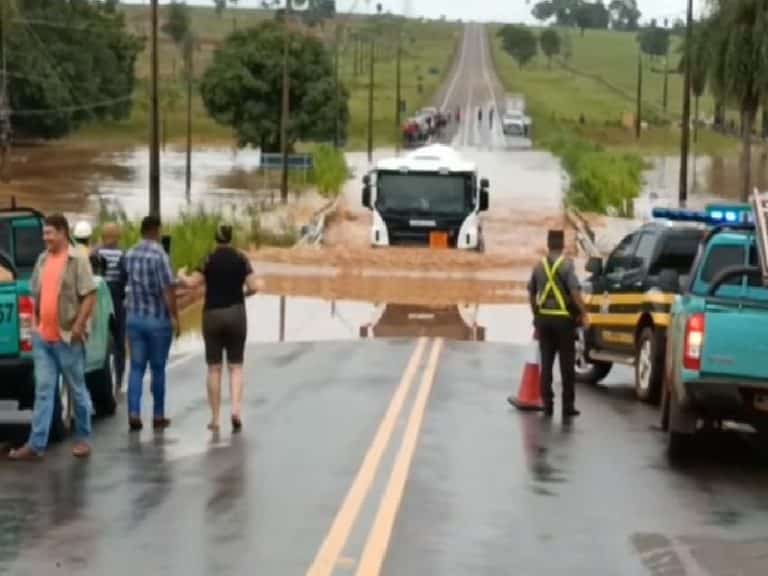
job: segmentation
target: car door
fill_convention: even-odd
[[[618,354],[634,354],[635,334],[638,318],[642,308],[644,295],[647,288],[646,281],[649,266],[658,242],[658,233],[653,230],[640,230],[635,236],[634,242],[628,244],[625,250],[617,254],[615,263],[609,275],[607,288],[608,316],[607,326],[602,332],[605,349]]]
[[[614,296],[623,292],[627,289],[627,279],[636,273],[634,263],[635,251],[642,233],[637,231],[628,235],[620,242],[609,256],[603,273],[595,283],[594,288],[598,310],[593,319],[594,335],[596,347],[603,350],[614,352],[618,351],[625,347],[626,343],[622,344],[626,339],[617,323],[622,320],[622,304],[615,301]]]

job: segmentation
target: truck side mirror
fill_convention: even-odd
[[[365,174],[363,180],[362,205],[368,209],[372,209],[371,187],[371,178],[369,174]]]
[[[487,189],[481,189],[480,191],[478,211],[483,212],[488,211],[489,207],[489,193]]]
[[[586,271],[592,275],[596,277],[602,275],[603,271],[603,262],[601,258],[597,257],[590,257],[586,265]]]
[[[675,293],[680,292],[681,287],[680,282],[680,275],[676,270],[670,269],[664,269],[659,273],[658,286],[663,292]]]

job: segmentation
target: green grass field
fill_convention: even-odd
[[[635,115],[636,103],[638,45],[634,33],[588,30],[583,37],[577,30],[560,30],[561,35],[569,36],[572,49],[570,71],[555,61],[550,69],[541,53],[526,69],[519,69],[513,59],[503,50],[499,39],[495,37],[496,28],[488,28],[493,37],[493,46],[499,77],[507,90],[524,93],[537,122],[536,131],[538,137],[546,136],[547,132],[564,124],[571,125],[581,136],[610,148],[649,154],[674,153],[679,147],[680,132],[678,128],[682,105],[682,77],[678,74],[669,74],[667,111],[662,110],[664,62],[645,59],[643,96],[644,118],[650,120],[650,125],[637,142],[633,130],[622,124]],[[701,131],[697,150],[703,153],[720,153],[734,150],[738,145],[737,141],[706,131]],[[713,100],[707,95],[700,101],[701,118],[712,116]],[[679,59],[679,40],[674,39],[668,66],[675,68]],[[578,122],[582,114],[585,121],[583,125]]]
[[[450,66],[461,32],[457,25],[448,23],[408,21],[403,27],[404,45],[402,68],[402,97],[407,101],[409,113],[430,102]],[[354,51],[351,36],[373,25],[370,19],[341,15],[335,20],[307,32],[323,37],[330,49],[335,36],[334,25],[344,25],[341,59],[341,79],[350,91],[350,123],[348,131],[348,148],[364,148],[367,135],[368,74],[353,74]],[[380,46],[375,70],[374,127],[374,142],[377,146],[393,144],[395,137],[395,30],[392,23],[383,22],[376,36]],[[250,26],[273,16],[271,12],[249,9],[228,10],[219,17],[211,7],[191,7],[191,28],[198,39],[195,55],[195,75],[198,79],[211,61],[214,50],[233,30]],[[160,44],[161,102],[165,142],[182,143],[186,134],[186,87],[182,80],[183,62],[178,50],[164,34]],[[149,46],[137,62],[138,85],[135,104],[130,118],[124,121],[88,125],[74,135],[73,139],[128,144],[146,141],[148,130],[148,106]],[[230,128],[218,124],[208,117],[196,87],[193,99],[193,138],[195,144],[223,144],[232,142],[233,134]],[[136,35],[146,37],[150,31],[149,9],[141,6],[123,6],[129,26]],[[422,91],[418,89],[420,75]]]

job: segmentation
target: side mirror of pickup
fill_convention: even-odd
[[[664,292],[671,293],[677,293],[681,291],[680,275],[676,270],[670,269],[664,269],[659,273],[658,284],[658,288]]]
[[[590,273],[591,275],[596,277],[602,275],[603,271],[603,262],[601,258],[597,257],[590,257],[586,265],[586,271]]]

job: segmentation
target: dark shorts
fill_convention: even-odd
[[[239,304],[231,307],[203,311],[203,334],[205,345],[206,361],[208,365],[222,365],[225,351],[228,364],[242,364],[244,359],[244,352],[247,333],[247,325],[245,305]]]

